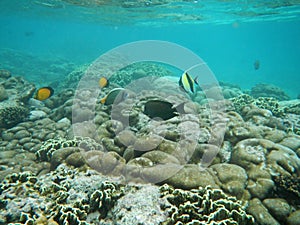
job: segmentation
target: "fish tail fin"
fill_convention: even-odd
[[[178,114],[185,114],[185,112],[184,107],[186,102],[182,102],[184,103],[180,103],[179,105],[171,107],[174,109],[175,109]]]
[[[107,97],[103,97],[105,98],[100,99],[100,103],[103,104],[105,104],[106,100]]]
[[[194,79],[195,85],[196,83],[199,87],[198,77],[197,75]]]

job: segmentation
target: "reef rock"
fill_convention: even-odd
[[[247,212],[254,216],[255,219],[258,224],[271,225],[280,225],[280,223],[275,219],[274,219],[268,211],[266,207],[264,207],[264,206],[259,199],[255,198],[251,200],[250,199],[248,210],[247,208]]]

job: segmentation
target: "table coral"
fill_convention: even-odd
[[[168,200],[169,204],[165,205],[164,207],[169,214],[169,218],[161,225],[184,224],[190,224],[188,225],[196,224],[200,225],[211,224],[227,224],[246,225],[255,224],[252,216],[247,214],[245,210],[246,208],[241,202],[236,200],[234,197],[230,197],[223,193],[223,191],[219,189],[213,189],[208,186],[204,188],[194,189],[187,191],[180,189],[175,189],[168,185],[164,185],[160,187],[162,197]]]

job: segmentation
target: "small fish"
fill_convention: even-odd
[[[176,106],[169,102],[160,100],[149,100],[144,106],[144,114],[145,114],[151,118],[160,118],[164,120],[167,120],[179,115],[180,113],[184,113],[184,104],[186,103],[182,103]]]
[[[254,69],[257,70],[260,68],[260,61],[258,60],[256,60],[253,65],[254,65]]]
[[[98,83],[101,89],[102,88],[110,86],[109,85],[109,80],[105,77],[101,77],[98,82]]]
[[[34,96],[34,100],[35,99],[42,101],[43,101],[49,98],[54,94],[54,90],[50,87],[41,87],[43,88],[39,88]]]
[[[195,84],[199,85],[197,80],[197,76],[195,79],[191,79],[193,78],[186,72],[185,73],[184,72],[180,78],[179,83],[180,88],[182,88],[185,92],[190,93],[194,93],[195,89]]]
[[[125,90],[124,88],[115,88],[111,90],[105,97],[100,100],[100,103],[105,105],[118,104],[123,101],[127,98],[128,94]]]

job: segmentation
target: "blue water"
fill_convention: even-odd
[[[38,15],[30,16],[30,12],[17,14],[10,10],[0,13],[0,49],[10,49],[27,53],[37,57],[58,56],[66,59],[76,64],[89,63],[107,51],[119,45],[134,41],[149,39],[169,41],[179,44],[190,49],[200,56],[209,66],[220,81],[236,84],[245,89],[249,89],[257,83],[269,83],[279,86],[294,98],[300,93],[300,17],[288,20],[274,19],[276,20],[238,21],[224,24],[216,23],[184,23],[176,25],[176,21],[167,25],[155,26],[151,25],[115,24],[108,25],[93,21],[74,19],[70,17],[55,17]],[[260,68],[255,70],[253,64],[256,60],[260,60]],[[59,8],[58,13],[64,10]],[[29,74],[20,74],[26,77]],[[52,11],[57,9],[44,9]]]

